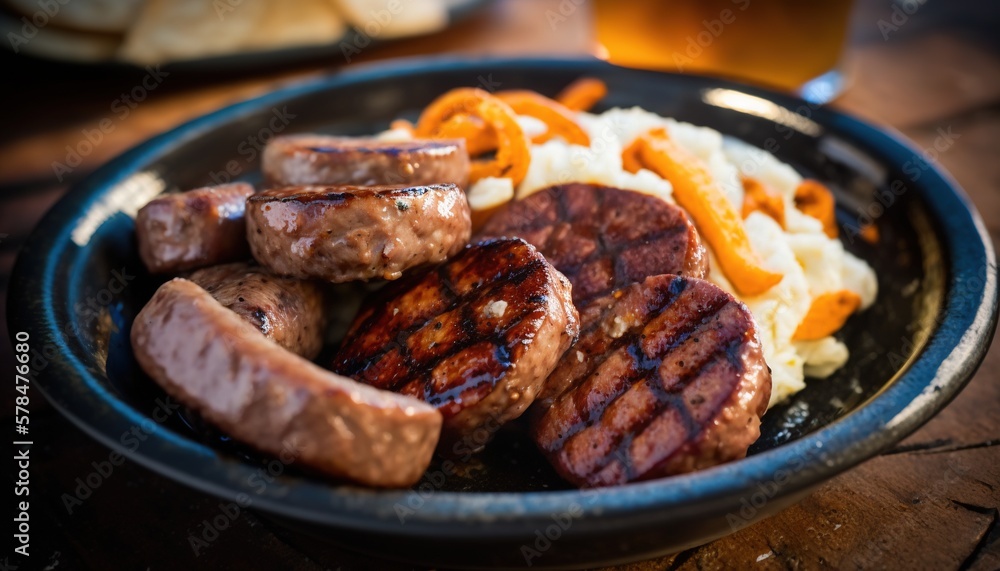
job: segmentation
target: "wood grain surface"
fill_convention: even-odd
[[[665,558],[618,567],[622,570],[683,569],[822,569],[827,568],[1000,569],[1000,354],[995,341],[982,367],[964,391],[934,419],[895,448],[830,481],[795,506],[718,541]],[[5,54],[0,59],[9,79],[3,93],[6,127],[0,133],[0,295],[4,295],[17,247],[48,207],[76,180],[132,145],[195,116],[283,85],[359,62],[424,54],[585,54],[590,52],[592,23],[586,6],[553,27],[545,12],[559,9],[560,0],[499,0],[444,33],[367,48],[354,62],[314,61],[249,73],[175,73],[166,77],[125,117],[112,105],[147,73],[120,69],[76,67]],[[61,498],[110,454],[38,398],[32,400],[32,433],[39,444],[33,451],[32,506],[33,535],[31,568],[78,569],[280,568],[285,569],[403,569],[407,567],[328,548],[288,534],[246,511],[196,559],[186,537],[219,511],[219,502],[127,462],[92,492],[93,497],[69,513]],[[894,2],[869,0],[858,3],[845,65],[850,85],[833,106],[902,132],[921,148],[929,147],[942,128],[958,135],[953,146],[937,158],[965,189],[982,214],[996,247],[1000,242],[1000,48],[998,12],[987,2],[927,2],[885,38],[877,23],[892,18]],[[57,175],[52,166],[105,118],[111,127],[70,172]],[[5,330],[0,370],[13,369]],[[7,389],[3,423],[11,423],[13,391]]]

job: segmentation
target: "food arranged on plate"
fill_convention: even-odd
[[[502,238],[473,243],[451,260],[410,280],[400,280],[383,289],[360,311],[334,359],[332,369],[379,388],[416,397],[436,407],[444,417],[442,453],[460,455],[466,450],[482,448],[495,428],[522,415],[539,394],[558,361],[579,335],[578,313],[571,300],[571,284],[534,247],[520,239]]]
[[[742,458],[758,436],[765,410],[805,387],[805,377],[826,378],[848,360],[848,348],[834,336],[851,315],[873,304],[878,288],[873,270],[838,241],[833,194],[819,181],[805,179],[773,155],[715,132],[636,108],[588,112],[608,91],[602,81],[583,77],[552,99],[528,90],[491,92],[457,87],[430,103],[415,122],[396,118],[387,130],[364,138],[305,134],[274,137],[263,153],[264,190],[240,183],[161,196],[139,211],[135,225],[141,257],[151,273],[176,276],[162,285],[132,324],[132,344],[139,364],[163,389],[233,438],[272,455],[294,445],[303,466],[326,475],[376,487],[407,487],[419,481],[435,454],[445,458],[482,450],[501,426],[522,419],[539,450],[566,481],[580,487],[609,486],[691,472]],[[335,315],[346,307],[332,284],[366,281],[368,294],[346,334],[317,362]]]
[[[297,186],[273,188],[247,198],[246,219],[246,236],[255,259],[279,274],[302,278],[316,277],[335,283],[376,278],[398,279],[403,271],[429,263],[442,262],[459,251],[469,240],[471,229],[469,208],[463,190],[454,184],[437,184],[425,186],[390,185],[366,186],[345,185],[331,186]]]

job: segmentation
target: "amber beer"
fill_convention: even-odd
[[[828,0],[817,2],[798,0],[594,0],[594,12],[599,54],[620,65],[690,73],[703,73],[753,81],[781,88],[794,89],[836,67],[843,48],[852,0]]]

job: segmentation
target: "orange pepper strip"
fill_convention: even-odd
[[[821,294],[814,299],[805,317],[797,328],[792,338],[796,340],[817,340],[832,334],[842,327],[850,315],[860,307],[861,299],[859,295],[847,290],[841,290]]]
[[[623,168],[627,171],[634,174],[644,167],[640,157],[643,144],[642,137],[635,139],[628,147],[623,150],[622,157]]]
[[[837,238],[838,234],[835,213],[835,200],[830,190],[820,182],[806,179],[802,181],[796,189],[794,196],[795,205],[800,211],[819,220],[823,225],[824,231],[829,238]]]
[[[607,94],[607,85],[602,81],[595,78],[584,77],[576,80],[563,89],[554,99],[572,111],[585,111],[590,109]]]
[[[458,115],[467,115],[477,118],[492,129],[497,135],[496,153],[493,158],[473,161],[470,168],[470,183],[486,177],[508,177],[516,187],[526,174],[530,161],[528,141],[516,119],[515,112],[504,102],[483,90],[476,88],[456,88],[442,95],[425,108],[418,121],[416,131],[416,136],[430,138],[445,138],[441,131],[444,123]]]
[[[657,128],[641,136],[640,159],[645,166],[672,184],[674,198],[692,217],[701,234],[712,248],[725,275],[742,295],[755,295],[763,293],[781,281],[784,275],[765,269],[750,242],[739,214],[716,183],[700,160],[669,139],[665,129]]]
[[[441,124],[437,134],[442,138],[458,138],[465,139],[468,154],[473,157],[496,150],[498,143],[495,132],[480,120],[470,115],[454,115]]]
[[[747,218],[753,211],[760,211],[774,219],[784,230],[785,226],[785,204],[782,197],[762,182],[751,177],[743,175],[741,179],[744,190],[744,201],[742,209],[742,218]]]
[[[569,143],[575,145],[590,146],[590,140],[589,135],[576,121],[571,111],[561,104],[532,91],[522,90],[511,90],[497,93],[497,97],[509,104],[517,114],[534,117],[545,123],[548,129],[545,133],[535,136],[531,141],[537,145],[549,140],[556,136],[560,136]]]

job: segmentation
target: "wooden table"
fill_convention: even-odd
[[[824,568],[999,569],[1000,561],[1000,353],[995,344],[972,382],[943,412],[899,446],[834,479],[794,507],[718,541],[667,558],[621,567],[625,569]],[[107,459],[108,451],[90,440],[39,399],[32,401],[32,428],[41,446],[34,449],[32,562],[67,568],[186,568],[395,569],[404,567],[322,547],[274,528],[248,512],[195,560],[187,542],[188,533],[217,513],[219,502],[127,462],[93,492],[93,498],[69,514],[61,498],[77,486],[76,478],[94,470],[92,463]],[[891,2],[869,1],[859,5],[846,65],[851,84],[834,106],[901,131],[922,148],[931,145],[939,129],[951,130],[959,138],[938,160],[959,180],[983,214],[996,247],[1000,233],[1000,45],[995,34],[1000,24],[996,13],[975,2],[928,3],[885,39],[877,27],[880,19],[891,21]],[[7,127],[0,136],[0,286],[5,294],[8,274],[20,241],[69,184],[133,144],[204,112],[340,66],[343,62],[314,62],[252,74],[195,75],[175,72],[105,136],[71,173],[56,181],[51,163],[64,160],[67,145],[76,145],[85,130],[111,114],[110,104],[142,74],[39,63],[8,55],[0,59],[8,77],[4,105]],[[469,54],[587,54],[591,27],[589,11],[583,7],[553,29],[545,17],[546,10],[558,10],[559,0],[512,0],[499,2],[445,33],[366,49],[356,61],[441,52]],[[0,370],[11,370],[11,356],[5,349]],[[12,406],[12,390],[4,399]]]

